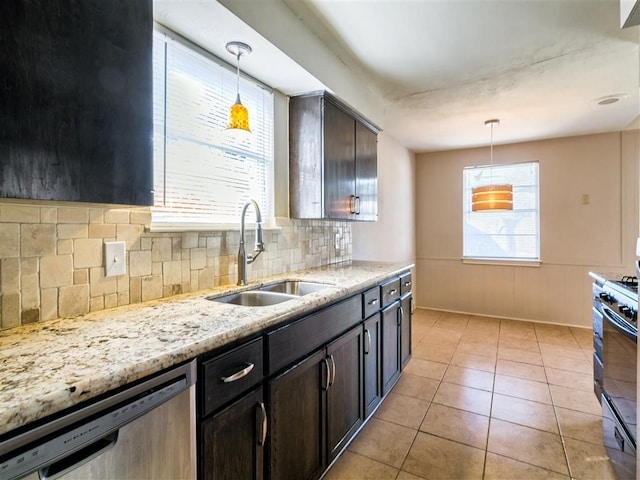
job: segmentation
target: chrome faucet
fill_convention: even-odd
[[[247,264],[253,263],[260,253],[265,250],[263,240],[261,212],[256,201],[250,200],[244,205],[241,216],[240,239],[238,255],[238,280],[237,285],[247,285],[247,277],[246,268]],[[253,205],[256,213],[256,236],[254,250],[255,255],[247,255],[245,247],[245,217],[247,209],[250,205]]]

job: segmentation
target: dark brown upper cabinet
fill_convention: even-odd
[[[4,0],[0,20],[0,197],[139,205],[153,204],[152,113],[152,0]]]
[[[292,97],[289,104],[289,134],[290,213],[293,218],[377,221],[377,135],[380,129],[326,92],[315,93]]]

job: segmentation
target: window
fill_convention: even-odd
[[[464,207],[463,224],[463,258],[469,259],[528,261],[539,261],[539,205],[538,162],[474,167],[464,168],[463,203]],[[493,211],[471,212],[471,189],[488,184],[513,184],[513,211]]]
[[[240,90],[242,102],[249,109],[252,133],[249,139],[233,139],[225,132],[230,105],[236,100],[236,68],[231,68],[215,57],[181,39],[174,38],[165,32],[156,30],[154,34],[153,56],[154,108],[154,177],[155,198],[152,210],[152,223],[157,229],[176,227],[180,228],[238,223],[243,205],[250,199],[257,200],[265,220],[273,218],[273,95],[271,90],[248,78],[241,77]]]

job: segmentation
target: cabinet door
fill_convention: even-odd
[[[383,395],[387,393],[395,383],[399,376],[401,368],[400,364],[399,339],[399,304],[397,301],[385,309],[382,313],[382,373]]]
[[[411,295],[407,295],[401,299],[400,322],[400,344],[401,364],[403,369],[409,360],[411,355],[411,338],[412,320],[411,303],[412,299]]]
[[[324,196],[325,217],[333,219],[353,219],[355,211],[355,140],[354,134],[355,124],[354,119],[332,104],[325,100],[324,105]]]
[[[329,463],[337,456],[364,421],[363,402],[363,327],[359,325],[327,346],[327,357],[330,367],[330,380],[327,392],[327,434]]]
[[[324,424],[325,390],[328,386],[326,382],[328,374],[325,350],[323,349],[269,382],[268,386],[270,442],[268,463],[269,467],[269,479],[274,480],[306,480],[318,478],[324,470],[326,454],[325,445],[326,434]]]
[[[0,62],[2,66],[0,103],[0,197],[143,205],[153,204],[152,123],[152,0],[110,1],[21,0],[3,2],[0,35]]]
[[[248,394],[230,406],[203,423],[202,430],[202,478],[210,480],[262,480],[264,471],[263,452],[266,436],[266,413],[263,401],[263,390],[261,386],[258,390]]]
[[[356,211],[355,219],[361,221],[377,221],[377,135],[373,132],[361,124],[356,121],[355,130],[355,161],[356,168],[355,181]]]
[[[364,358],[364,412],[365,418],[369,417],[380,401],[382,397],[382,385],[380,373],[380,351],[381,325],[380,312],[373,316],[364,322],[363,350]]]

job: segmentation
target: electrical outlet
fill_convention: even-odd
[[[341,237],[340,233],[335,233],[334,248],[337,250],[341,249],[340,248],[340,243]]]
[[[114,276],[126,274],[125,242],[105,242],[104,245],[105,271],[105,276]]]

